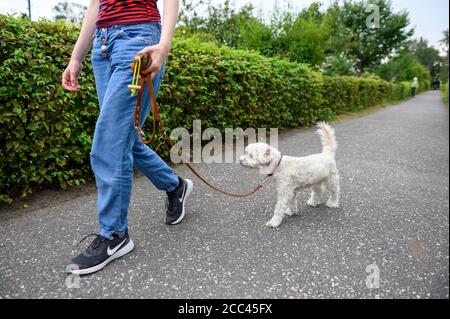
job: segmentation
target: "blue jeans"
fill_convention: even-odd
[[[145,47],[159,44],[161,28],[160,23],[146,23],[135,25],[120,25],[96,30],[91,58],[93,67],[100,110],[96,125],[90,157],[92,169],[95,175],[98,192],[98,205],[99,235],[111,239],[113,234],[124,234],[128,226],[128,209],[131,195],[133,175],[133,166],[142,172],[159,190],[172,191],[178,186],[179,180],[170,167],[151,149],[142,142],[135,131],[133,120],[135,102],[137,94],[132,96],[127,86],[131,83],[132,73],[130,65],[135,55]],[[147,86],[143,99],[141,114],[141,127],[150,111],[150,100]],[[154,89],[157,94],[164,75],[165,64],[153,80]]]

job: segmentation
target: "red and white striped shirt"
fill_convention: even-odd
[[[132,24],[137,24],[151,22],[160,22],[161,18],[156,3],[159,0],[100,0],[100,4],[97,22],[97,27],[107,27],[115,25]]]

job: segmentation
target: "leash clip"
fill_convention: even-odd
[[[267,175],[260,185],[262,187],[269,179],[272,175]]]
[[[138,54],[134,59],[135,59],[133,75],[132,79],[132,83],[127,87],[131,90],[131,96],[133,96],[136,92],[136,90],[140,90],[141,88],[141,86],[139,84],[139,76],[141,72],[141,58]]]

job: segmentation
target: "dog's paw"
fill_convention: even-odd
[[[278,228],[279,226],[279,224],[275,223],[271,222],[273,221],[269,221],[266,223],[266,227],[274,229],[274,228]]]
[[[339,204],[338,202],[328,201],[327,200],[326,206],[329,208],[339,208]]]
[[[287,216],[292,216],[296,214],[297,214],[297,212],[291,209],[291,210],[286,211],[285,214]]]
[[[311,207],[316,207],[320,204],[316,202],[311,198],[307,201],[307,205]]]
[[[273,218],[265,224],[269,228],[277,228],[279,227],[281,223],[281,219],[279,218]]]

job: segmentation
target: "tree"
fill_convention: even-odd
[[[312,66],[319,66],[325,61],[326,55],[330,45],[330,40],[331,32],[329,26],[325,19],[326,15],[321,11],[321,3],[314,3],[297,13],[292,12],[292,7],[288,6],[287,9],[280,9],[277,4],[271,19],[272,39],[273,55],[285,57],[291,61],[306,63]]]
[[[392,7],[390,0],[380,0],[376,2],[379,13],[379,17],[380,21],[379,26],[373,27],[367,24],[367,19],[371,12],[366,9],[370,8],[371,1],[362,1],[356,2],[348,0],[344,0],[342,5],[337,1],[329,7],[328,14],[335,20],[331,23],[336,26],[337,33],[333,36],[333,47],[335,52],[340,53],[342,52],[351,57],[355,57],[358,61],[357,66],[358,73],[361,75],[366,68],[372,68],[382,63],[383,60],[403,51],[408,47],[408,41],[414,32],[413,28],[408,30],[409,23],[409,17],[407,12],[394,13]]]
[[[325,63],[322,64],[321,70],[325,75],[332,76],[351,76],[356,75],[355,64],[356,66],[356,61],[348,57],[343,53],[336,55],[331,55],[327,56]]]
[[[198,7],[203,6],[205,1],[199,0],[197,2],[193,2],[193,0],[182,0],[178,20],[181,25],[191,33],[197,32],[201,30],[204,31],[204,27],[207,19],[198,15]]]
[[[410,52],[405,52],[400,55],[392,59],[388,63],[382,64],[376,68],[376,74],[380,76],[384,80],[392,82],[403,81],[412,81],[413,77],[418,77],[419,81],[430,82],[431,78],[429,70],[425,66],[421,64],[415,56]]]
[[[280,40],[287,43],[287,52],[284,54],[292,61],[306,63],[314,66],[322,64],[325,60],[325,54],[328,35],[327,31],[323,28],[321,24],[316,22],[311,19],[304,19],[297,17],[293,24]]]
[[[62,20],[76,24],[78,24],[82,22],[84,18],[84,15],[87,9],[87,7],[77,3],[70,3],[66,0],[61,2],[60,2],[51,9],[56,13],[54,17],[55,21]]]
[[[183,9],[180,15],[180,22],[183,27],[183,35],[200,34],[202,38],[210,39],[208,32],[218,43],[234,48],[256,50],[267,56],[280,56],[296,62],[306,63],[317,68],[321,66],[333,73],[349,74],[355,71],[360,75],[366,72],[370,72],[384,61],[409,49],[409,42],[414,30],[409,28],[408,12],[394,12],[390,0],[337,0],[325,10],[320,3],[316,2],[298,12],[294,11],[290,1],[284,6],[276,2],[270,22],[255,16],[253,6],[247,5],[237,9],[232,8],[229,0],[225,0],[222,5],[213,6],[210,0],[183,0]],[[374,8],[372,3],[376,3],[379,13],[380,23],[374,27],[367,24],[368,18],[374,14],[369,10]],[[197,12],[205,11],[198,8],[207,4],[206,15],[200,16]],[[345,63],[341,68],[338,63]]]
[[[212,33],[218,41],[232,48],[236,49],[241,36],[240,32],[242,28],[252,17],[253,6],[250,3],[242,7],[237,11],[230,6],[230,0],[225,0],[224,4],[216,7],[210,4],[208,7],[208,19],[206,20],[205,27],[208,32]]]
[[[231,7],[230,0],[225,0],[223,4],[216,6],[212,5],[210,1],[197,0],[195,3],[193,0],[183,0],[182,5],[183,8],[180,13],[179,18],[180,23],[184,27],[184,31],[189,34],[204,33],[210,33],[216,39],[218,43],[223,44],[235,49],[238,48],[239,44],[244,45],[245,42],[241,41],[241,31],[246,31],[249,27],[245,25],[255,26],[258,21],[253,15],[254,7],[250,4],[246,5],[237,10]],[[207,3],[207,13],[206,17],[198,16],[199,7],[203,6]]]
[[[440,43],[443,45],[447,55],[448,57],[449,51],[449,29],[448,29],[444,31],[443,30],[443,34],[444,38],[440,40]]]
[[[287,14],[283,20],[284,20],[276,42],[276,46],[279,50],[278,54],[286,57],[291,61],[306,63],[314,66],[318,66],[325,62],[326,54],[329,48],[330,43],[329,41],[331,32],[329,26],[325,21],[325,14],[320,12],[321,4],[317,3],[313,3],[312,5],[302,10],[296,15]]]
[[[440,42],[444,47],[445,53],[446,51],[446,55],[443,59],[443,65],[441,70],[440,79],[441,77],[441,82],[444,83],[448,82],[449,76],[449,29],[448,29],[443,32],[444,37]]]
[[[268,26],[263,23],[259,18],[251,17],[240,26],[239,31],[240,36],[237,42],[237,48],[257,51],[266,56],[273,56],[275,53],[273,45],[273,36],[272,29]]]
[[[419,39],[412,42],[411,49],[412,53],[417,59],[420,63],[427,67],[431,75],[433,87],[438,88],[440,83],[441,71],[444,63],[443,59],[440,55],[440,51],[433,47],[428,45],[428,41],[422,38]]]

